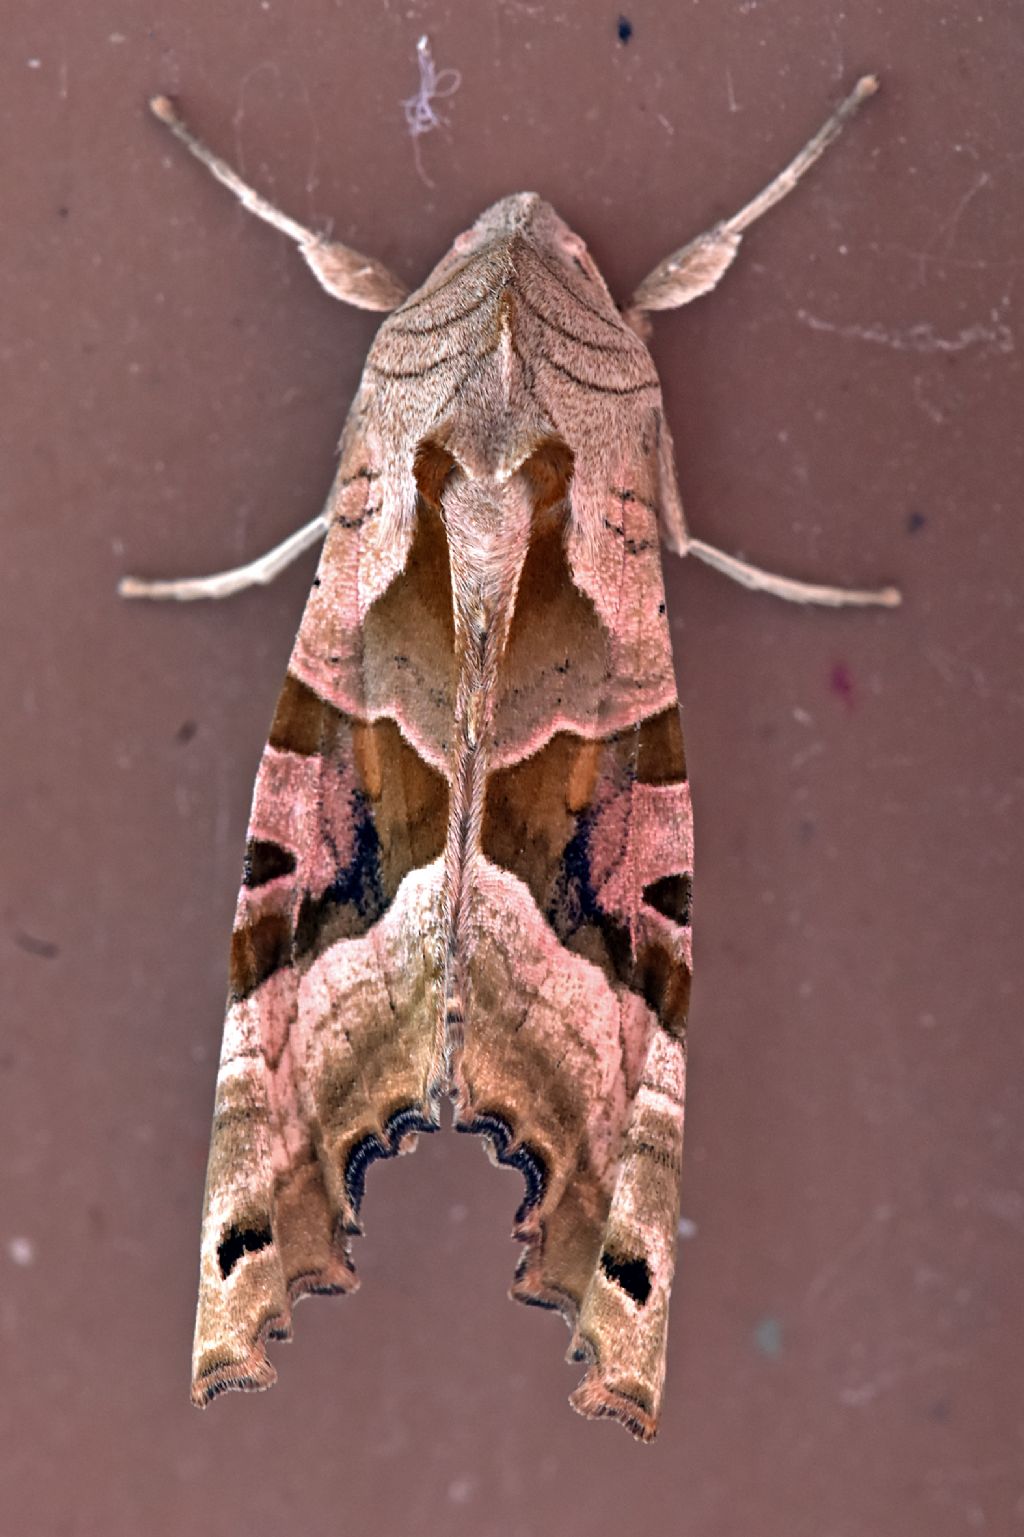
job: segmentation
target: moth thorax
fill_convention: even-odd
[[[529,543],[534,502],[527,479],[518,472],[505,481],[472,479],[459,469],[450,475],[441,494],[441,508],[447,535],[454,589],[479,604],[501,606],[513,595]]]

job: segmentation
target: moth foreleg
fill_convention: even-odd
[[[670,309],[681,306],[713,289],[736,257],[743,232],[796,187],[802,178],[837,137],[848,120],[865,100],[878,90],[877,76],[869,75],[859,79],[853,90],[787,166],[754,198],[737,213],[706,231],[662,261],[637,288],[625,313],[627,320],[636,312]]]
[[[268,584],[299,556],[325,536],[329,522],[327,513],[322,514],[253,561],[231,569],[196,578],[146,580],[133,577],[123,577],[118,586],[119,596],[133,598],[186,600],[227,597],[253,586]]]
[[[808,583],[767,571],[686,534],[682,545],[676,552],[682,555],[692,554],[725,575],[753,590],[765,592],[789,601],[828,606],[873,606],[896,607],[902,601],[900,591],[892,586],[879,589],[849,589],[828,585]]]
[[[246,209],[294,240],[318,280],[335,297],[360,308],[385,312],[396,307],[406,296],[407,290],[383,264],[340,243],[328,241],[303,226],[278,209],[246,183],[235,170],[194,135],[178,114],[173,102],[165,96],[155,96],[149,103],[152,112],[211,174],[234,194]]]

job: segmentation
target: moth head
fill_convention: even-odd
[[[488,207],[477,219],[471,228],[457,240],[456,245],[468,249],[485,245],[496,239],[505,239],[518,233],[526,233],[531,230],[541,211],[546,209],[553,213],[536,193],[525,192],[507,196]]]
[[[495,240],[505,240],[518,234],[541,249],[576,276],[604,290],[603,280],[583,241],[565,222],[550,205],[536,193],[526,192],[505,197],[488,208],[468,231],[457,239],[454,249],[463,257]]]

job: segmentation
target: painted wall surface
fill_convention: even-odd
[[[531,1537],[662,1531],[705,1537],[944,1537],[1015,1530],[1024,1510],[1019,1385],[1024,1374],[1021,1014],[1022,617],[1021,20],[1003,0],[884,0],[849,8],[833,0],[629,0],[627,15],[591,1],[162,0],[27,0],[7,15],[2,56],[0,615],[3,1020],[0,1038],[0,1530],[19,1537],[220,1531]],[[118,603],[119,575],[205,572],[252,557],[316,514],[331,479],[335,444],[376,320],[330,302],[283,237],[251,220],[165,136],[144,108],[153,90],[175,93],[195,127],[293,215],[378,256],[414,284],[486,203],[511,190],[537,189],[577,228],[621,297],[665,254],[755,193],[865,69],[884,87],[806,185],[759,226],[714,296],[655,322],[654,338],[693,531],[760,564],[812,579],[904,585],[899,613],[806,613],[742,591],[705,568],[672,563],[666,573],[697,819],[696,946],[687,1155],[664,1426],[653,1450],[571,1415],[562,1323],[509,1303],[517,1185],[467,1138],[439,1137],[369,1175],[358,1297],[303,1306],[274,1391],[194,1411],[187,1395],[199,1217],[230,932],[252,777],[314,565],[312,554],[268,591],[185,610]],[[416,39],[426,33],[437,65],[461,74],[436,130],[413,140],[402,105],[417,89]]]

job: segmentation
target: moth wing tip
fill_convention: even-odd
[[[197,1368],[194,1373],[191,1388],[191,1401],[197,1408],[204,1409],[216,1398],[227,1391],[265,1391],[277,1381],[277,1371],[267,1358],[264,1349],[260,1346],[253,1350],[242,1360]]]
[[[602,1379],[596,1367],[592,1367],[569,1398],[570,1405],[578,1413],[588,1419],[611,1418],[617,1421],[641,1443],[650,1444],[657,1434],[658,1418],[654,1411],[629,1395],[618,1392]]]

